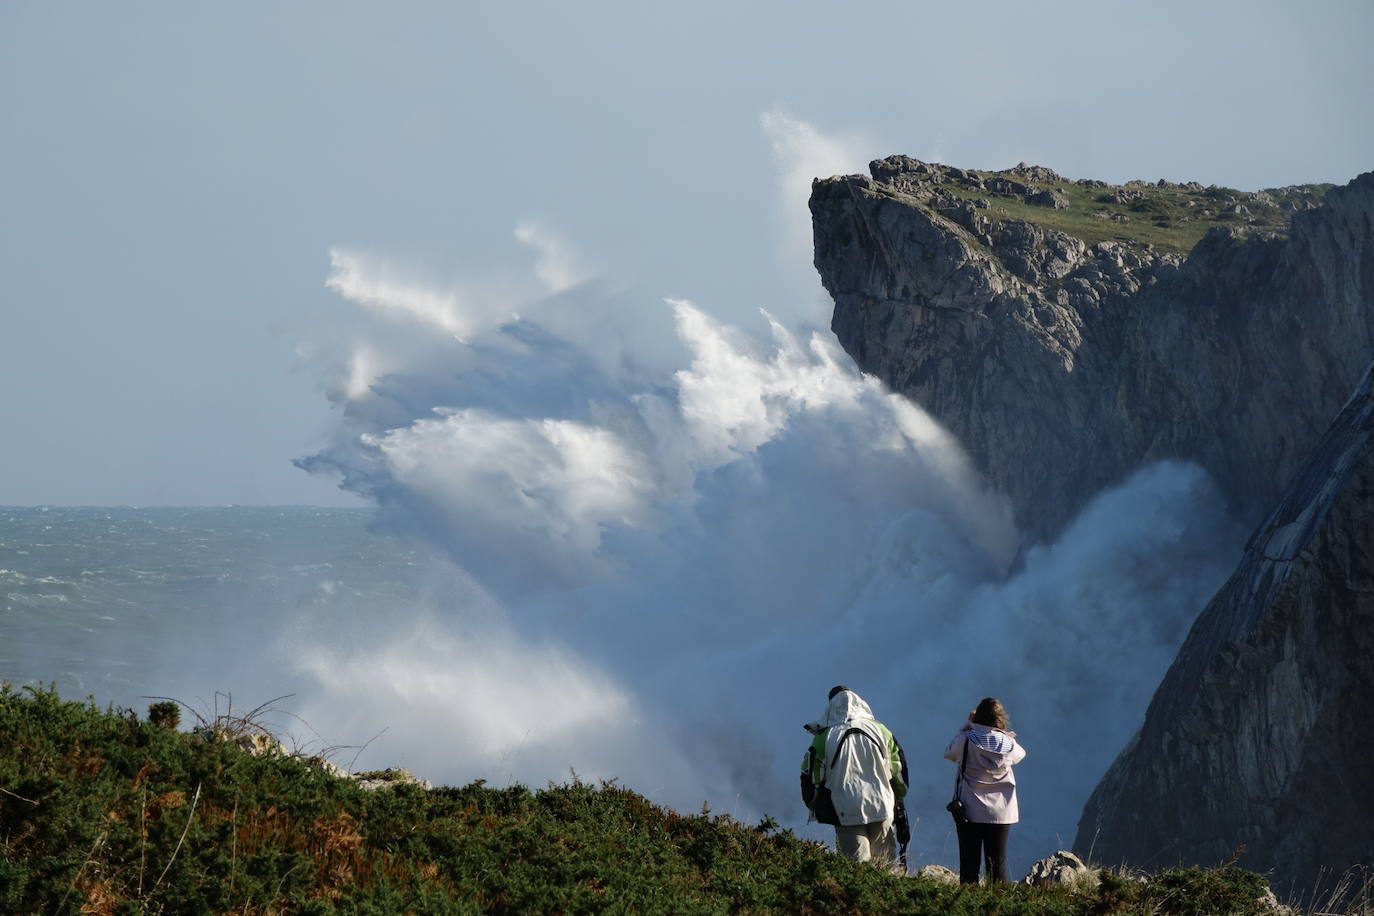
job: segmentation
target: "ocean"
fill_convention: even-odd
[[[66,698],[92,697],[101,705],[112,703],[142,711],[149,696],[172,696],[194,705],[201,698],[213,709],[215,691],[237,695],[252,706],[269,698],[264,691],[291,691],[293,679],[281,659],[283,633],[292,631],[291,621],[338,625],[362,610],[384,618],[390,608],[413,605],[423,582],[421,551],[399,539],[370,529],[371,510],[306,507],[197,507],[193,508],[11,507],[0,508],[0,678],[15,685],[54,683]]]

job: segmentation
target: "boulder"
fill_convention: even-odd
[[[924,878],[938,883],[958,885],[960,879],[956,872],[945,866],[933,864],[923,866],[914,873],[916,877]]]
[[[356,781],[359,787],[368,790],[394,788],[401,785],[412,785],[427,790],[432,788],[431,782],[415,776],[408,770],[401,768],[389,768],[381,771],[371,771],[351,774],[351,778]]]
[[[1023,162],[1007,171],[1032,182],[1045,183],[1063,182],[1065,179],[1053,170],[1047,167],[1036,165],[1029,165]]]
[[[1126,205],[1136,201],[1144,199],[1145,195],[1143,191],[1136,189],[1119,189],[1102,195],[1098,198],[1101,202],[1119,205]]]
[[[989,192],[1002,197],[1023,198],[1034,190],[1032,186],[1003,177],[994,177],[984,180],[984,186]]]
[[[1051,856],[1037,861],[1031,867],[1022,883],[1033,886],[1064,885],[1075,887],[1096,879],[1096,871],[1083,862],[1079,857],[1070,851],[1060,850]]]
[[[350,773],[343,767],[337,764],[325,757],[320,755],[317,755],[306,758],[306,763],[313,768],[321,770],[334,777],[347,779],[352,778]]]
[[[1025,199],[1027,204],[1054,209],[1066,209],[1069,205],[1069,200],[1056,189],[1049,188],[1039,190],[1027,195]]]
[[[238,746],[250,754],[256,756],[271,754],[281,755],[286,753],[280,742],[273,736],[264,732],[249,732],[238,736],[234,739]]]

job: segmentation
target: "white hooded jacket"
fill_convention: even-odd
[[[1016,781],[1012,766],[1022,760],[1027,752],[1015,741],[1015,733],[970,722],[953,738],[943,755],[957,764],[964,760],[964,748],[968,748],[967,758],[962,777],[958,782],[958,797],[963,803],[966,815],[972,823],[1013,824],[1019,822],[1019,809],[1016,794]]]
[[[818,777],[816,784],[828,788],[841,825],[849,826],[892,821],[896,802],[892,783],[895,742],[887,728],[875,719],[868,704],[853,691],[844,690],[832,698],[822,719],[816,725],[825,728],[823,760],[813,774]]]

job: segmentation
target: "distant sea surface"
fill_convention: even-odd
[[[299,507],[124,508],[0,507],[0,679],[15,684],[54,682],[65,697],[138,707],[144,695],[181,691],[249,690],[255,695],[277,688],[272,675],[283,667],[283,622],[298,621],[301,627],[328,627],[356,614],[385,615],[390,608],[415,601],[422,588],[422,566],[414,548],[399,539],[369,530],[371,510]]]

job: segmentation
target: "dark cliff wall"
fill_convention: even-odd
[[[895,157],[872,164],[873,177],[847,176],[815,181],[811,198],[817,270],[836,304],[832,328],[860,367],[916,401],[960,437],[987,478],[1010,496],[1027,541],[1055,536],[1091,496],[1146,462],[1173,457],[1198,462],[1213,475],[1242,519],[1253,523],[1271,506],[1374,352],[1374,172],[1328,193],[1321,206],[1293,214],[1288,232],[1244,234],[1236,228],[1216,227],[1187,254],[1127,241],[1088,242],[1035,221],[989,216],[998,212],[963,192],[1016,193],[1022,201],[1051,197],[1059,175],[1035,167],[1011,172],[1044,186],[1039,190],[1016,182]]]
[[[1011,497],[1026,541],[1051,539],[1093,495],[1147,462],[1170,457],[1198,462],[1213,475],[1242,519],[1259,524],[1234,575],[1204,610],[1154,698],[1142,728],[1099,784],[1083,813],[1075,848],[1102,862],[1154,866],[1225,861],[1242,844],[1241,865],[1272,871],[1279,886],[1299,891],[1351,864],[1374,865],[1374,733],[1365,722],[1374,703],[1374,196],[1374,172],[1320,195],[1282,197],[1283,217],[1262,225],[1226,190],[1174,185],[1111,187],[1067,180],[1037,167],[982,174],[895,157],[871,164],[872,177],[850,176],[815,181],[811,200],[818,271],[836,306],[832,328],[859,366],[915,400],[960,437],[988,478]],[[1131,237],[1130,217],[1119,204],[1168,229],[1159,245]],[[1209,214],[1216,227],[1179,245],[1178,212]],[[1103,232],[1069,212],[1075,201],[1118,223],[1119,232]],[[1244,197],[1273,211],[1273,197]]]
[[[1322,872],[1374,863],[1374,781],[1369,776],[1374,740],[1368,713],[1374,705],[1374,390],[1374,365],[1267,519],[1257,528],[1235,573],[1199,617],[1151,703],[1142,728],[1096,788],[1083,813],[1075,848],[1108,863],[1126,862],[1145,867],[1223,861],[1242,844],[1241,865],[1273,873],[1275,886],[1309,890]]]

